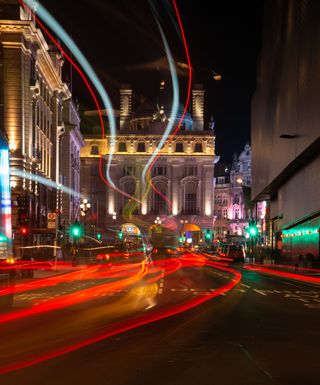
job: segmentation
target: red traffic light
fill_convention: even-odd
[[[28,231],[28,228],[26,227],[21,227],[20,229],[20,233],[23,235],[27,235]]]

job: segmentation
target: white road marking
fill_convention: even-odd
[[[253,290],[261,295],[266,296],[268,295],[266,294],[261,290],[255,289],[254,289]]]
[[[251,288],[251,286],[241,283],[240,285],[247,288]]]

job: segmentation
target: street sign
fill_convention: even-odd
[[[57,214],[55,213],[48,213],[47,216],[48,221],[47,222],[47,228],[50,229],[56,229],[57,223]]]

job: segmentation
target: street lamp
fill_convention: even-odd
[[[117,214],[118,213],[114,212],[112,214],[113,223],[114,231],[114,238],[116,242],[117,235],[116,232],[117,234],[116,229],[116,224]]]
[[[80,203],[81,216],[84,216],[84,237],[86,237],[86,215],[91,206],[91,205],[86,198],[84,200],[83,198],[81,205]]]
[[[184,243],[186,239],[185,238],[183,231],[184,225],[188,223],[188,220],[180,220],[181,225],[182,223],[181,231],[180,229],[181,234],[179,238],[179,242],[182,243]]]
[[[160,217],[157,217],[154,221],[155,224],[157,225],[161,225],[162,222],[161,221]]]

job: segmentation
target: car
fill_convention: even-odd
[[[231,244],[227,247],[226,251],[225,256],[235,262],[240,262],[244,263],[245,259],[245,253],[243,245]]]

